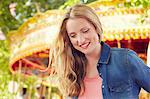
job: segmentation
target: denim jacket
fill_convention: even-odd
[[[148,92],[150,92],[150,68],[144,64],[144,63],[137,55],[134,51],[128,49],[120,48],[110,48],[106,43],[102,42],[101,41],[102,49],[102,50],[100,58],[97,65],[97,68],[100,76],[103,80],[102,85],[102,89],[103,99],[138,99],[138,96],[141,89],[142,88]],[[72,99],[77,99],[77,97],[73,97]]]

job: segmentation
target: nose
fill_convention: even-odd
[[[77,39],[77,43],[78,45],[82,45],[84,43],[85,39],[86,38],[82,35],[78,35]]]

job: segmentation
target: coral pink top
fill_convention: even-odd
[[[83,95],[79,95],[78,99],[103,99],[102,92],[102,80],[100,76],[98,75],[92,78],[85,77],[84,80],[85,87],[85,91]]]

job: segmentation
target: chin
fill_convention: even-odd
[[[82,51],[82,53],[84,53],[86,55],[93,53],[90,51]]]
[[[86,55],[91,54],[94,50],[87,48],[89,49],[78,49],[78,51],[79,51]]]

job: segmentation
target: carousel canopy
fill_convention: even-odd
[[[31,71],[22,70],[23,73],[30,74],[36,74],[40,73],[35,69],[45,70],[43,69],[47,68],[48,62],[48,56],[49,50],[58,32],[61,19],[62,19],[61,14],[62,16],[62,11],[54,10],[50,11],[45,12],[47,13],[39,13],[34,16],[27,21],[16,31],[12,31],[10,34],[11,47],[10,68],[13,73],[19,68],[19,64],[25,69],[30,68]]]

